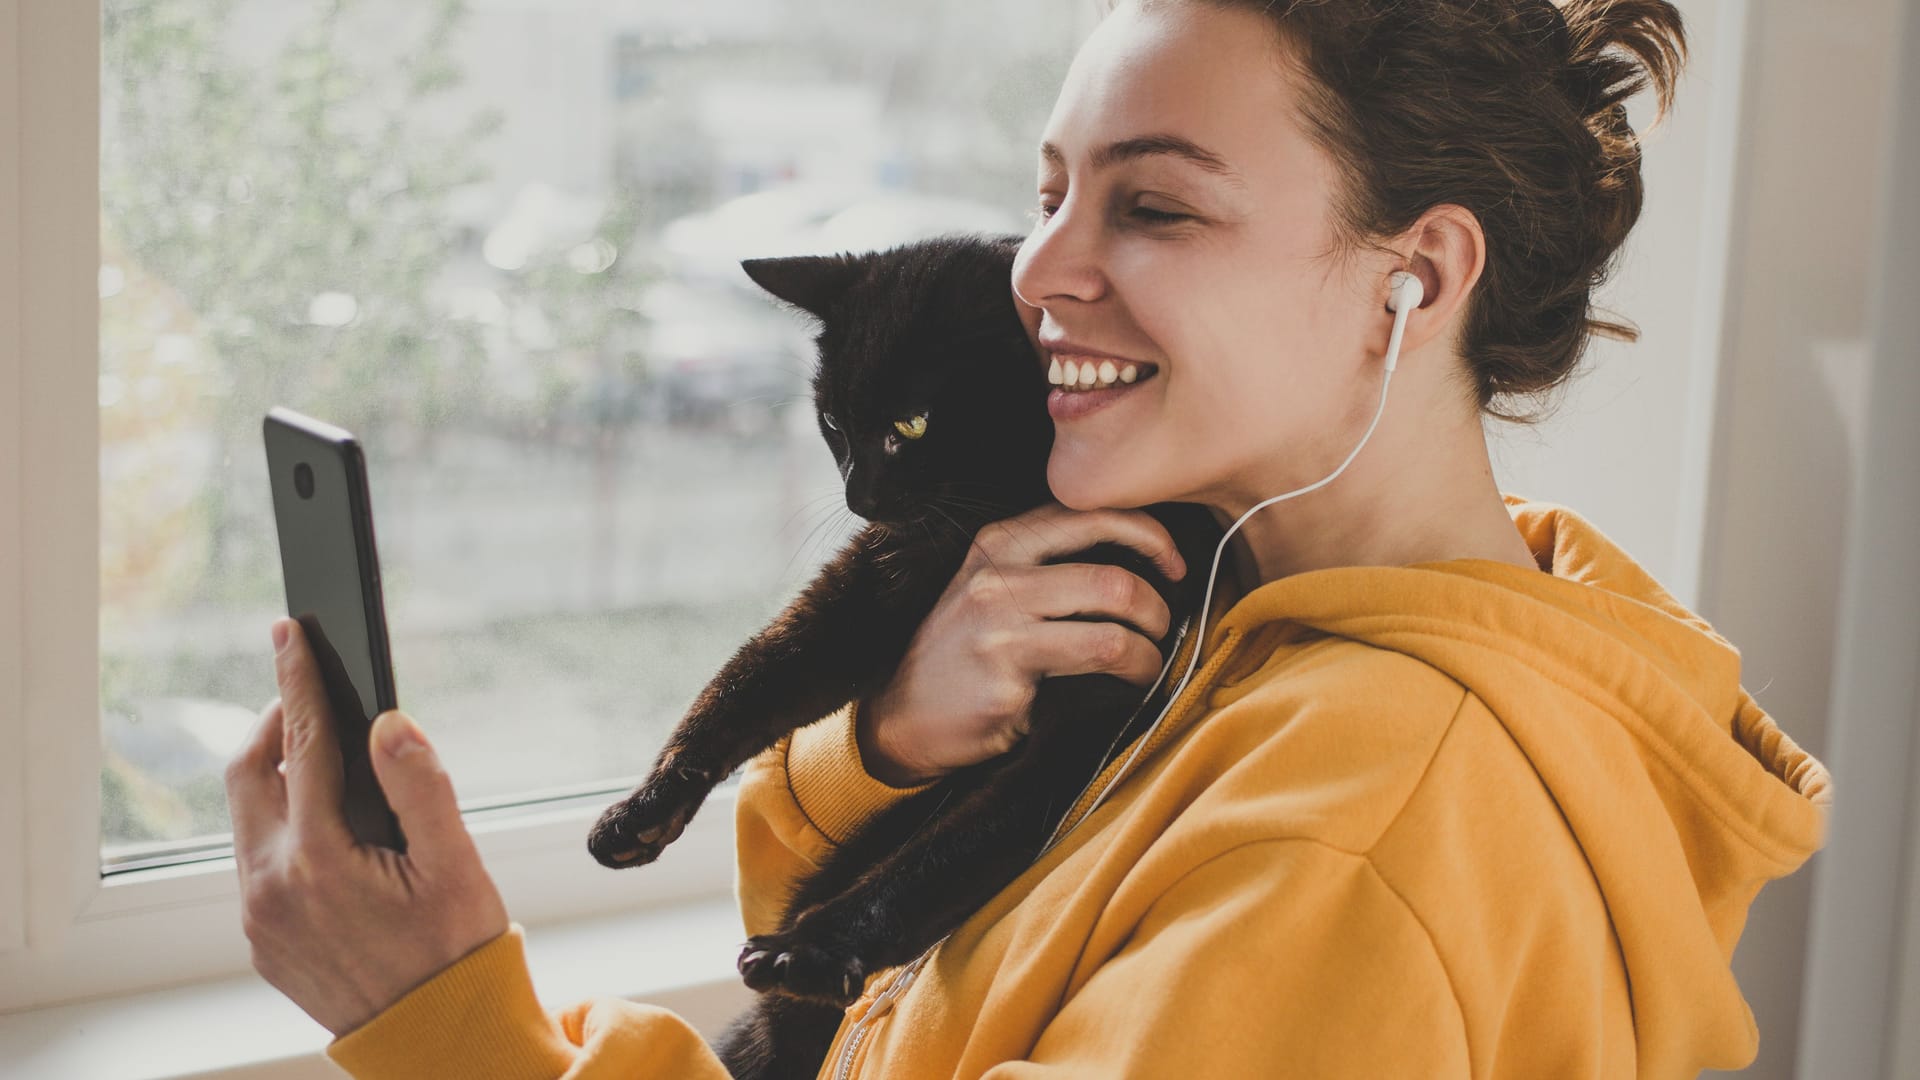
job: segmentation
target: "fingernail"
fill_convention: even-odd
[[[392,757],[401,757],[426,748],[426,740],[417,725],[408,715],[398,711],[390,711],[377,718],[376,723],[380,728],[377,738],[382,751]]]
[[[291,619],[281,618],[273,623],[271,633],[276,653],[284,650],[290,638],[290,629]]]

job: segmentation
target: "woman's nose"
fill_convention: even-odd
[[[1038,222],[1017,254],[1013,272],[1013,290],[1027,304],[1041,308],[1067,300],[1093,301],[1099,299],[1106,285],[1100,262],[1100,245],[1093,223],[1080,221],[1081,215],[1063,204],[1050,218]]]

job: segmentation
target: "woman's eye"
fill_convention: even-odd
[[[1171,212],[1141,206],[1134,208],[1130,213],[1136,220],[1155,225],[1170,224],[1193,219],[1193,215]],[[1059,206],[1043,202],[1028,215],[1036,221],[1046,221],[1058,212]]]
[[[1192,215],[1161,211],[1146,207],[1136,207],[1132,212],[1136,218],[1154,224],[1166,224],[1190,219]]]

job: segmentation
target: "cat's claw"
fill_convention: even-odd
[[[858,959],[840,955],[829,949],[793,940],[789,933],[751,937],[741,952],[737,965],[747,985],[754,990],[844,1007],[857,1000],[865,985],[866,968]]]

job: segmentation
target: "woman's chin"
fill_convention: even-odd
[[[1102,469],[1076,460],[1070,456],[1064,457],[1057,450],[1049,459],[1047,478],[1049,488],[1055,500],[1068,509],[1082,511],[1106,508],[1143,506],[1154,500],[1141,498],[1139,484],[1127,482],[1114,470]]]

